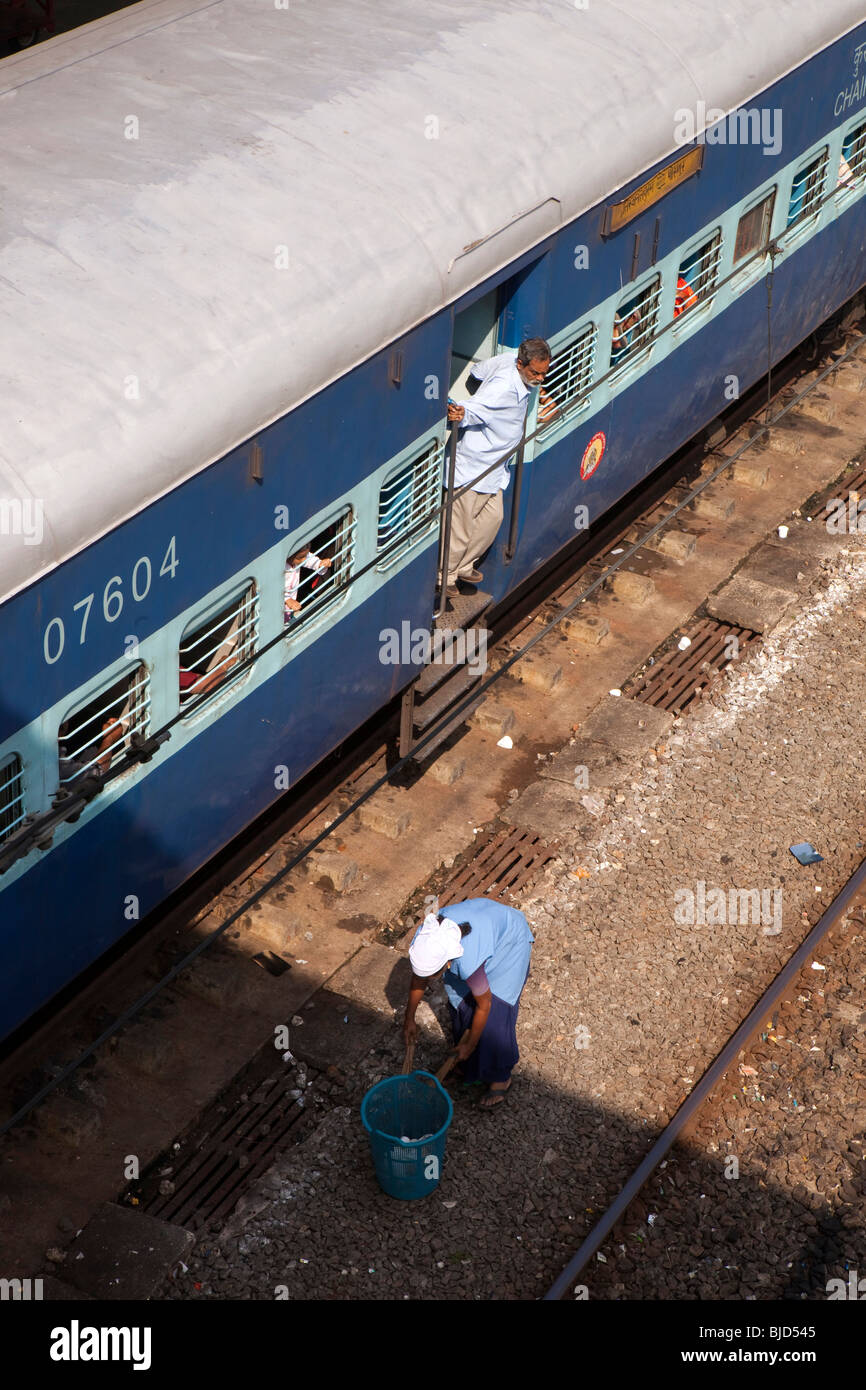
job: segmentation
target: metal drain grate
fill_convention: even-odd
[[[703,697],[722,671],[734,660],[741,658],[745,650],[761,638],[752,630],[705,617],[685,634],[691,638],[691,645],[684,651],[675,648],[646,670],[627,691],[630,697],[677,714],[684,712],[696,701]]]
[[[861,503],[866,497],[866,463],[848,477],[842,479],[840,484],[836,484],[825,490],[821,495],[822,508],[826,513],[826,504],[832,501],[843,500],[847,509],[849,494],[853,492]]]
[[[497,833],[446,885],[439,894],[441,902],[457,901],[476,896],[495,896],[500,899],[507,899],[520,889],[555,857],[559,842],[546,842],[536,835],[522,829],[514,828]]]
[[[179,1152],[162,1156],[126,1194],[127,1200],[134,1198],[142,1211],[194,1231],[209,1221],[227,1219],[246,1187],[266,1170],[284,1147],[305,1137],[307,1126],[300,1123],[313,1108],[314,1085],[301,1086],[295,1067],[287,1066],[258,1080],[248,1072],[234,1083],[231,1090],[208,1108],[192,1132],[182,1139]],[[307,1079],[310,1083],[320,1074],[307,1066]],[[303,1097],[290,1093],[303,1090]],[[273,1048],[268,1059],[272,1068]]]

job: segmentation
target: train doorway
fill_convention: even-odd
[[[495,355],[498,346],[500,289],[496,288],[455,316],[449,386],[449,395],[459,400],[470,394],[467,385],[467,378],[473,364]]]

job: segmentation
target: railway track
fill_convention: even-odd
[[[714,1100],[729,1073],[738,1067],[741,1073],[756,1040],[773,1032],[782,1006],[795,1004],[806,982],[805,972],[817,961],[818,952],[839,925],[855,908],[862,912],[866,902],[866,862],[865,858],[761,996],[757,999],[638,1166],[628,1178],[544,1296],[544,1301],[556,1301],[566,1296],[614,1232],[621,1228],[632,1205],[677,1144],[683,1144],[694,1130],[702,1111]],[[823,952],[817,969],[826,971]],[[753,1067],[746,1074],[758,1075]],[[620,1241],[625,1232],[618,1230]]]
[[[256,826],[172,904],[111,970],[88,983],[85,993],[56,1011],[5,1060],[2,1078],[7,1096],[6,1129],[27,1120],[37,1102],[65,1083],[166,990],[215,940],[239,923],[298,868],[310,851],[340,830],[359,803],[394,778],[393,744],[400,712],[394,707],[373,727],[366,728],[332,758],[321,774],[295,790],[290,803]],[[739,405],[726,426],[725,439],[731,441],[736,427],[752,435],[728,454],[707,453],[704,440],[685,451],[652,480],[652,495],[631,498],[623,514],[549,566],[532,589],[516,595],[506,610],[491,615],[495,669],[487,682],[492,687],[567,614],[610,583],[612,574],[635,556],[644,555],[648,531],[659,533],[694,501],[695,487],[702,490],[729,471],[759,433],[766,404],[757,392]],[[521,848],[510,835],[484,837],[481,876],[494,883],[502,865],[516,867],[509,886],[518,887],[545,858],[537,843]],[[787,411],[797,394],[794,384],[805,365],[801,354],[777,371],[775,402]],[[850,350],[837,337],[830,346],[831,360],[808,389],[813,391]],[[287,963],[278,953],[258,952],[252,959],[279,978]],[[104,1022],[97,1037],[70,1059],[84,1030],[91,1029],[94,1019]],[[143,994],[138,986],[144,971],[157,979]],[[623,555],[613,566],[602,558],[614,548]],[[467,867],[476,857],[477,844],[465,856]],[[660,504],[666,488],[673,506]],[[399,912],[390,925],[395,932],[400,926]],[[66,1044],[57,1039],[67,1029]]]

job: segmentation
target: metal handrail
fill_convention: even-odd
[[[439,579],[435,616],[439,617],[445,606],[448,577],[447,572],[452,525],[452,514],[455,497],[456,458],[458,437],[458,422],[453,421],[449,443],[449,467],[446,500],[444,504],[444,524],[440,530]]]
[[[523,476],[525,448],[525,430],[524,435],[521,439],[517,452],[517,456],[515,465],[509,533],[504,555],[505,563],[510,564],[516,552],[517,533]]]

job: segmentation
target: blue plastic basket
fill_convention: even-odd
[[[409,1201],[427,1196],[438,1186],[443,1164],[447,1134],[453,1114],[452,1100],[435,1077],[423,1070],[380,1081],[366,1093],[361,1106],[362,1122],[369,1135],[372,1156],[378,1182],[387,1195]]]

